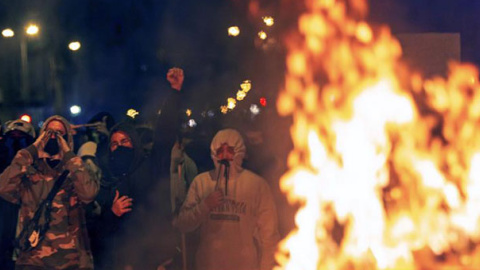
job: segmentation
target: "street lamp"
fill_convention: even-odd
[[[75,51],[79,50],[81,47],[81,43],[77,41],[72,41],[74,42],[70,42],[68,46],[70,50]]]
[[[81,113],[82,110],[80,106],[76,105],[74,105],[70,107],[70,111],[72,116],[75,116]]]
[[[25,27],[25,33],[20,36],[20,43],[21,65],[21,96],[23,100],[27,99],[29,94],[29,76],[28,59],[27,36],[34,36],[38,35],[40,28],[35,24],[30,24]],[[15,33],[11,28],[7,28],[1,31],[4,38],[9,38],[14,37]]]
[[[26,34],[32,36],[37,35],[39,31],[39,27],[38,26],[34,24],[31,24],[26,27]]]
[[[21,35],[20,40],[21,63],[22,72],[21,76],[22,80],[21,94],[23,100],[27,100],[29,93],[29,72],[28,57],[28,53],[27,36],[36,36],[39,32],[39,27],[35,24],[29,24],[25,29],[26,35]]]
[[[8,28],[6,30],[5,28],[2,32],[2,36],[6,38],[9,38],[14,36],[14,31],[12,29]]]

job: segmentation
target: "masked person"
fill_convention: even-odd
[[[174,97],[168,100],[167,106],[163,107],[156,126],[158,137],[152,140],[152,147],[144,147],[137,128],[132,121],[121,122],[110,130],[107,173],[103,174],[101,190],[96,200],[101,207],[101,214],[96,227],[100,229],[100,238],[98,252],[94,255],[96,259],[96,269],[156,269],[158,265],[166,264],[172,258],[177,255],[176,244],[176,235],[171,224],[172,218],[168,178],[162,180],[160,173],[168,176],[169,170],[163,170],[158,161],[165,157],[165,152],[170,150],[174,142],[175,119],[181,85],[170,84],[176,90],[171,93]],[[183,71],[175,69],[169,75],[183,82]],[[163,148],[169,144],[168,150]]]
[[[15,120],[6,122],[5,127],[5,133],[2,139],[1,154],[2,155],[0,167],[0,173],[8,166],[17,152],[22,149],[28,146],[34,142],[35,134],[35,130],[31,124],[20,119]]]
[[[16,269],[93,269],[93,263],[84,221],[83,205],[93,200],[98,192],[98,182],[91,178],[80,158],[75,156],[71,150],[73,146],[72,130],[69,123],[62,116],[52,116],[45,121],[40,131],[40,136],[32,145],[19,151],[11,163],[0,176],[0,196],[10,202],[20,204],[19,219],[19,235],[23,234],[29,227],[40,205],[45,201],[61,174],[65,174],[66,178],[56,193],[54,192],[49,213],[41,212],[40,222],[44,222],[41,228],[47,228],[45,232],[33,239],[29,237],[30,245],[28,249],[21,249],[16,262]],[[49,221],[46,226],[45,221]]]
[[[5,134],[0,141],[0,173],[9,165],[18,151],[30,145],[34,142],[35,134],[35,130],[31,124],[22,120],[18,119],[16,120],[5,122]],[[0,198],[0,264],[4,270],[14,269],[14,262],[12,259],[14,247],[13,242],[14,242],[19,206]]]
[[[215,170],[200,174],[193,181],[179,215],[173,223],[183,232],[189,232],[200,228],[200,241],[196,256],[196,269],[201,270],[225,269],[238,270],[272,269],[274,265],[274,253],[276,245],[279,239],[276,208],[268,185],[265,180],[250,171],[242,168],[242,163],[245,153],[245,147],[242,137],[235,129],[226,129],[218,132],[213,139],[210,148],[212,158],[215,164]]]

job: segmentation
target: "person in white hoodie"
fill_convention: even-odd
[[[226,129],[218,132],[213,139],[211,145],[211,155],[215,165],[215,170],[200,174],[194,179],[180,212],[173,224],[182,232],[190,232],[200,228],[200,239],[195,262],[197,270],[219,270],[223,269],[236,270],[264,270],[271,269],[275,266],[274,255],[279,238],[277,214],[275,204],[269,186],[264,179],[250,171],[242,168],[242,162],[246,152],[245,145],[241,136],[235,129]]]

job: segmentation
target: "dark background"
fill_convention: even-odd
[[[234,96],[241,82],[246,79],[252,80],[253,87],[246,100],[240,103],[237,111],[248,115],[248,107],[262,97],[266,97],[268,104],[264,111],[275,114],[275,97],[283,78],[283,50],[280,44],[282,30],[289,27],[288,11],[279,8],[282,1],[256,1],[130,0],[0,0],[0,29],[9,27],[16,31],[15,37],[8,39],[0,38],[0,119],[4,121],[18,117],[23,113],[30,113],[35,124],[56,112],[69,117],[69,107],[75,104],[82,106],[82,114],[69,118],[76,123],[84,123],[98,111],[108,111],[121,116],[127,109],[134,108],[145,114],[153,112],[169,90],[164,77],[168,68],[176,66],[185,69],[185,106],[193,109],[193,117],[202,118],[209,109],[219,114],[219,106],[225,103],[227,97]],[[369,21],[379,24],[389,24],[394,33],[419,33],[424,32],[461,33],[462,60],[480,65],[480,54],[477,50],[479,25],[480,1],[469,0],[371,0]],[[29,97],[21,97],[20,37],[23,27],[29,22],[35,22],[41,28],[38,37],[28,39]],[[271,15],[277,19],[274,27],[266,29],[261,20],[262,15]],[[241,30],[240,36],[234,38],[227,36],[227,27],[237,24]],[[76,53],[68,50],[67,45],[71,40],[79,40],[83,46]],[[262,43],[255,34],[260,30],[266,30],[270,38]]]

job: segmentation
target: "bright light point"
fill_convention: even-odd
[[[193,128],[193,127],[197,126],[197,124],[195,120],[194,119],[190,119],[188,122],[188,126]]]
[[[236,95],[237,100],[241,101],[242,100],[246,97],[246,93],[244,91],[240,90],[239,90]]]
[[[5,28],[2,32],[3,37],[10,38],[8,37],[13,37],[14,35],[14,31],[12,29],[8,28],[6,30]]]
[[[26,33],[29,35],[34,35],[38,34],[39,30],[39,27],[36,25],[33,24],[29,25],[26,29]]]
[[[251,82],[250,80],[246,80],[240,85],[242,90],[246,93],[249,91],[250,91],[251,87]]]
[[[257,106],[259,105],[253,104],[250,107],[250,112],[254,115],[258,115],[260,112],[260,108]]]
[[[263,19],[264,23],[268,26],[272,26],[274,23],[274,18],[269,16],[265,16],[267,17],[263,17]]]
[[[80,49],[81,47],[81,43],[77,41],[75,41],[70,43],[69,42],[68,48],[73,51],[76,51]]]
[[[134,109],[129,109],[126,114],[128,116],[132,118],[134,118],[140,113]]]
[[[265,40],[267,38],[267,34],[263,31],[260,31],[258,34],[259,38],[263,40]]]
[[[228,107],[224,105],[220,107],[221,113],[226,114],[228,111]]]
[[[26,114],[25,114],[21,116],[20,119],[26,122],[31,123],[32,120],[30,115]]]
[[[192,114],[192,113],[191,109],[187,109],[186,111],[186,115],[189,116],[193,115]]]
[[[267,103],[267,101],[265,97],[261,97],[259,101],[262,106],[265,107],[266,107]]]
[[[227,101],[227,108],[231,110],[233,110],[236,106],[236,99],[232,98],[228,98]]]
[[[232,26],[228,28],[228,32],[229,36],[238,36],[240,34],[240,30],[238,26]]]
[[[72,115],[77,115],[81,113],[81,107],[77,105],[74,105],[70,107],[70,111]]]

